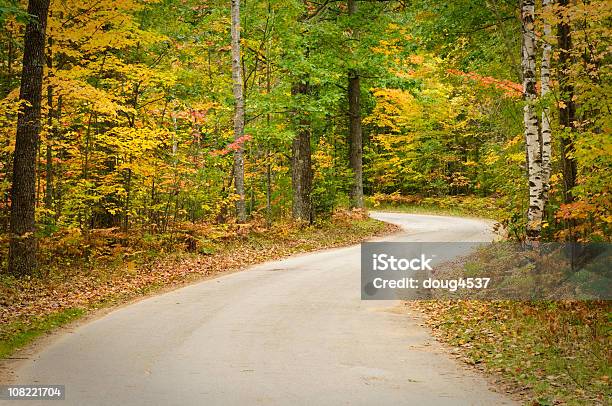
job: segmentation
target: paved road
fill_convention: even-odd
[[[250,269],[193,285],[122,308],[59,337],[30,360],[24,362],[16,372],[16,383],[66,384],[66,401],[52,403],[84,406],[103,405],[476,405],[513,404],[507,398],[490,390],[485,381],[450,358],[412,315],[398,309],[398,301],[360,301],[359,245],[294,257],[286,260],[268,263]],[[373,213],[374,217],[401,225],[407,231],[386,239],[397,241],[483,241],[491,238],[489,223],[475,219],[390,213]]]

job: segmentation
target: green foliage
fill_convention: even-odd
[[[474,71],[504,79],[520,80],[520,23],[517,17],[519,6],[518,2],[510,0],[498,0],[487,2],[472,0],[462,0],[450,2],[441,2],[433,0],[418,0],[413,3],[409,11],[410,17],[416,23],[411,25],[415,34],[423,41],[427,49],[432,51],[463,71]]]

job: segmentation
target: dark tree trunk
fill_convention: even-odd
[[[363,151],[362,142],[363,142],[360,110],[361,106],[360,101],[360,79],[358,73],[354,70],[349,70],[349,77],[348,89],[349,109],[350,133],[350,165],[353,172],[353,184],[351,190],[351,207],[364,208],[363,185],[363,174],[362,163]]]
[[[231,0],[231,23],[232,49],[231,53],[232,61],[232,70],[233,92],[235,101],[234,122],[234,135],[235,141],[240,143],[234,153],[234,165],[235,191],[238,198],[236,202],[236,212],[238,222],[242,223],[246,222],[245,186],[244,185],[244,149],[242,144],[244,135],[245,115],[244,86],[242,76],[241,59],[240,34],[240,0]]]
[[[58,167],[60,165],[58,162],[53,174],[54,181],[52,194],[54,213],[54,218],[57,222],[61,214],[62,210],[63,185],[61,179],[62,170]],[[57,100],[57,107],[55,111],[55,118],[57,121],[53,127],[52,132],[52,138],[53,142],[61,141],[62,133],[60,121],[62,116],[63,97],[60,94]],[[56,156],[62,157],[62,151],[56,151]]]
[[[36,172],[36,162],[41,122],[41,107],[43,68],[45,60],[45,35],[48,11],[50,0],[29,0],[28,13],[31,17],[25,31],[22,77],[21,75],[20,101],[25,102],[18,116],[11,197],[10,242],[8,268],[9,273],[18,276],[30,274],[36,269],[37,262],[36,258],[37,244],[35,236],[35,212],[36,194],[35,190]]]
[[[128,232],[129,226],[129,215],[132,189],[131,185],[132,181],[132,172],[131,168],[127,168],[126,185],[126,197],[124,210],[123,227],[124,231]],[[131,158],[129,162],[131,165]]]
[[[47,123],[49,130],[47,137],[46,154],[46,170],[45,168],[46,175],[45,202],[45,208],[50,209],[52,208],[53,200],[53,176],[52,149],[53,119],[53,89],[51,85],[47,85],[48,111]]]
[[[266,146],[265,158],[266,164],[266,221],[269,226],[272,220],[272,206],[271,202],[272,194],[272,179],[271,156],[270,151],[269,140]],[[267,55],[266,62],[266,90],[267,94],[271,94],[271,71],[270,60],[269,55]],[[269,112],[266,117],[266,123],[268,128],[270,128],[271,122],[271,116]],[[268,3],[268,7],[270,8],[270,3]]]
[[[271,161],[270,163],[271,158],[269,148],[266,148],[266,208],[266,221],[269,226],[272,220],[272,206],[271,202],[272,194],[272,174]]]
[[[572,190],[575,185],[577,173],[577,166],[573,155],[575,148],[570,133],[574,131],[576,115],[576,106],[573,100],[574,88],[569,75],[572,59],[571,52],[572,46],[570,22],[562,20],[558,27],[559,62],[558,69],[558,76],[560,91],[559,116],[559,122],[561,130],[561,159],[564,184],[564,199],[565,203],[569,203],[573,201]],[[564,8],[571,7],[569,0],[560,0],[559,5]]]
[[[53,156],[52,146],[54,131],[54,125],[53,120],[55,114],[53,108],[53,86],[49,83],[47,86],[47,104],[48,106],[47,121],[48,130],[46,146],[46,166],[45,170],[46,174],[45,203],[45,208],[51,210],[53,203],[53,169],[52,154]],[[48,54],[46,59],[48,71],[49,79],[51,79],[52,64],[52,39],[49,35],[47,39],[48,49]]]
[[[312,182],[311,147],[310,143],[311,133],[309,120],[302,113],[297,113],[296,122],[296,134],[292,144],[292,178],[293,200],[292,212],[294,220],[312,222],[312,213],[311,194]],[[310,89],[308,83],[301,83],[293,85],[292,92],[293,96],[304,96],[309,94]]]
[[[359,72],[355,69],[349,69],[348,74],[348,91],[349,113],[349,126],[350,164],[353,174],[353,181],[350,193],[351,207],[364,208],[363,187],[363,172],[362,165],[363,149],[362,145],[363,141],[361,117],[361,111],[360,94],[361,93]],[[355,14],[357,10],[357,4],[356,0],[348,0],[348,9],[349,15]]]

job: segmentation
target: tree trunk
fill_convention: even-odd
[[[272,179],[271,156],[268,146],[266,149],[266,208],[266,221],[269,226],[272,221],[272,206],[271,202],[272,192]]]
[[[293,200],[292,213],[294,220],[312,222],[312,207],[311,200],[312,178],[311,152],[310,137],[310,122],[306,119],[304,115],[298,112],[299,118],[296,119],[296,134],[292,144],[292,178]],[[294,85],[292,89],[292,94],[296,96],[309,94],[309,87],[308,83],[300,83]]]
[[[363,150],[362,141],[363,143],[360,108],[360,78],[356,70],[350,70],[349,73],[348,94],[349,102],[350,139],[350,163],[353,174],[353,183],[351,191],[351,207],[364,208],[363,185],[363,173],[362,164]]]
[[[271,203],[272,189],[272,178],[271,157],[269,141],[267,141],[265,154],[266,168],[266,221],[269,226],[272,220],[272,207]],[[271,94],[271,77],[270,56],[268,51],[266,58],[266,94]],[[270,128],[271,122],[271,116],[269,112],[266,116],[266,122],[267,128]],[[270,10],[270,2],[267,3]]]
[[[541,96],[545,103],[542,113],[541,122],[541,140],[542,176],[545,204],[548,199],[548,194],[550,187],[551,165],[551,136],[550,113],[550,109],[546,100],[546,96],[550,93],[550,70],[552,47],[550,43],[551,31],[551,25],[545,21],[543,29],[543,44],[541,66]],[[546,13],[550,8],[552,0],[542,0],[543,13]]]
[[[527,149],[529,192],[529,206],[527,216],[527,226],[526,231],[528,240],[536,240],[540,239],[544,202],[544,191],[542,179],[542,161],[541,146],[538,128],[538,121],[534,104],[537,98],[536,89],[536,40],[534,28],[535,0],[522,0],[521,5],[522,24],[523,34],[522,63],[524,98],[525,103],[524,110],[524,130]]]
[[[126,186],[126,197],[124,209],[123,228],[124,231],[127,232],[129,228],[129,218],[130,206],[132,190],[132,171],[129,167],[127,171]],[[131,166],[131,157],[129,163]]]
[[[53,156],[52,145],[55,133],[55,126],[53,120],[57,115],[54,111],[53,106],[53,86],[51,85],[52,73],[52,48],[53,44],[52,39],[49,35],[47,39],[48,48],[47,63],[49,82],[47,86],[47,103],[48,107],[47,120],[48,129],[46,147],[46,166],[45,170],[46,174],[45,205],[46,209],[51,210],[53,205],[53,164],[52,160]],[[59,110],[59,99],[58,101],[58,112]]]
[[[62,172],[60,168],[56,167],[53,174],[54,182],[52,193],[53,204],[54,208],[54,218],[57,222],[61,214],[62,209],[63,185],[61,179]],[[63,98],[60,94],[57,99],[57,107],[55,111],[56,124],[53,126],[52,137],[53,142],[56,142],[60,140],[62,134],[60,121],[61,121],[62,114]],[[56,154],[61,156],[61,150],[57,150]]]
[[[348,74],[348,90],[349,112],[349,125],[350,165],[353,172],[353,182],[350,193],[351,207],[364,208],[363,187],[363,176],[362,161],[363,151],[362,146],[363,140],[361,120],[360,87],[360,78],[357,69],[349,69]],[[353,15],[357,9],[357,4],[356,0],[348,0],[348,9],[349,15]]]
[[[51,210],[53,202],[53,172],[52,153],[52,149],[53,119],[53,89],[51,85],[47,85],[48,115],[47,119],[48,125],[48,129],[46,151],[46,170],[45,168],[46,175],[45,202],[45,208]]]
[[[30,274],[36,269],[37,242],[35,236],[35,202],[36,161],[41,125],[41,107],[43,68],[45,60],[45,34],[50,0],[30,0],[28,6],[28,14],[31,16],[26,28],[24,43],[23,65],[21,78],[20,99],[24,103],[18,117],[13,169],[13,179],[11,191],[11,205],[10,238],[8,269],[9,273],[18,276]]]
[[[246,222],[246,216],[245,194],[244,181],[244,150],[242,145],[244,132],[244,124],[245,106],[243,94],[243,84],[241,66],[240,27],[240,0],[231,0],[231,8],[232,66],[233,91],[235,100],[234,129],[234,138],[238,145],[234,155],[234,163],[235,191],[238,196],[236,203],[236,212],[238,222]]]
[[[569,77],[569,72],[571,68],[571,54],[572,44],[570,23],[563,18],[558,25],[559,64],[558,71],[558,75],[560,91],[559,116],[559,121],[561,133],[561,157],[564,188],[564,203],[571,203],[573,200],[572,190],[575,186],[577,171],[577,166],[573,154],[575,150],[571,134],[575,126],[575,122],[576,106],[573,100],[574,92],[574,88]],[[569,0],[560,0],[559,5],[562,9],[570,7]]]

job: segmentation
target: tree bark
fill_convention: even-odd
[[[53,155],[52,146],[54,131],[54,124],[53,120],[55,115],[53,107],[53,87],[50,82],[47,86],[47,103],[48,107],[47,120],[48,129],[46,147],[46,166],[45,170],[46,174],[45,203],[45,208],[51,210],[53,203],[53,166],[52,157]],[[48,53],[46,62],[49,71],[48,76],[51,80],[52,58],[52,41],[51,37],[47,37],[48,49]]]
[[[353,183],[351,191],[351,207],[364,208],[363,183],[363,140],[360,109],[361,109],[360,98],[360,80],[359,75],[356,70],[349,70],[348,96],[349,100],[350,142],[350,163],[353,174]]]
[[[52,201],[54,212],[54,219],[57,221],[61,215],[62,207],[63,184],[61,180],[62,172],[57,166],[54,170],[52,166],[52,169],[53,181],[54,182],[52,190]],[[53,127],[52,136],[53,143],[60,140],[62,134],[60,121],[62,116],[63,97],[60,94],[57,99],[57,106],[55,110],[55,116],[56,122]],[[61,156],[61,151],[57,151],[56,154]]]
[[[271,201],[272,195],[272,178],[271,157],[269,141],[267,141],[265,154],[266,170],[266,221],[269,226],[272,220],[272,205]],[[269,48],[266,57],[266,92],[269,96],[271,92],[271,72]],[[271,116],[269,111],[266,116],[266,124],[268,128],[270,128],[271,122]],[[268,8],[270,13],[270,2],[268,2]]]
[[[36,173],[36,162],[41,125],[41,108],[43,69],[45,58],[45,34],[50,0],[30,0],[28,6],[28,13],[31,17],[26,27],[20,93],[20,101],[24,103],[18,117],[13,169],[13,179],[11,191],[11,211],[8,271],[12,274],[18,276],[31,274],[36,268],[37,242],[35,236],[35,213],[36,193],[35,189]]]
[[[544,202],[544,191],[542,179],[542,152],[538,126],[538,120],[534,104],[537,98],[536,89],[536,39],[534,27],[535,11],[535,0],[521,0],[522,28],[523,32],[522,63],[524,98],[525,103],[524,110],[524,129],[527,151],[527,159],[529,190],[529,203],[526,232],[528,240],[536,240],[540,239]]]
[[[293,198],[292,213],[294,220],[308,222],[312,222],[312,206],[311,199],[312,179],[311,148],[310,141],[311,135],[310,122],[303,114],[298,112],[296,122],[296,134],[292,144],[292,182]],[[304,82],[294,84],[292,91],[293,96],[308,95],[310,91],[309,83]]]
[[[47,119],[48,125],[48,130],[46,150],[46,168],[45,170],[46,174],[45,201],[44,199],[46,209],[52,209],[53,199],[53,176],[52,149],[53,119],[53,89],[51,85],[47,85],[48,115]]]
[[[575,122],[576,106],[573,100],[574,92],[574,88],[569,76],[569,72],[571,68],[571,54],[572,44],[570,23],[566,20],[561,18],[557,28],[557,32],[559,51],[559,60],[558,75],[560,92],[559,115],[559,121],[561,133],[560,139],[561,143],[561,158],[563,178],[564,194],[564,203],[571,203],[573,200],[572,190],[575,185],[577,173],[577,166],[573,154],[575,149],[571,137],[571,133],[575,127]],[[559,0],[559,6],[563,9],[570,7],[570,0]]]
[[[349,128],[350,164],[353,174],[353,182],[350,193],[351,207],[364,208],[363,185],[363,138],[361,116],[360,89],[360,77],[357,69],[349,69],[348,74],[348,91],[349,113]],[[357,10],[357,4],[356,0],[348,0],[348,9],[349,15],[354,15]]]
[[[542,113],[541,122],[541,140],[542,176],[545,204],[548,199],[548,194],[550,187],[551,165],[551,136],[550,113],[550,109],[546,100],[546,96],[550,93],[550,69],[552,49],[550,42],[551,32],[551,25],[545,20],[543,30],[543,44],[541,64],[541,96],[545,103]],[[549,10],[553,0],[542,0],[543,15]]]
[[[130,206],[132,191],[132,172],[131,168],[127,168],[126,185],[126,197],[124,209],[123,228],[124,231],[127,232],[129,228],[129,218]],[[131,166],[131,157],[129,163]]]
[[[244,150],[242,145],[244,133],[245,111],[245,104],[243,94],[243,86],[241,60],[240,31],[240,0],[231,0],[231,25],[232,49],[231,53],[232,57],[232,70],[233,90],[235,101],[234,128],[234,139],[238,143],[237,148],[234,153],[234,165],[235,191],[238,196],[236,203],[236,212],[238,222],[246,222],[246,216],[245,194],[244,179]]]

